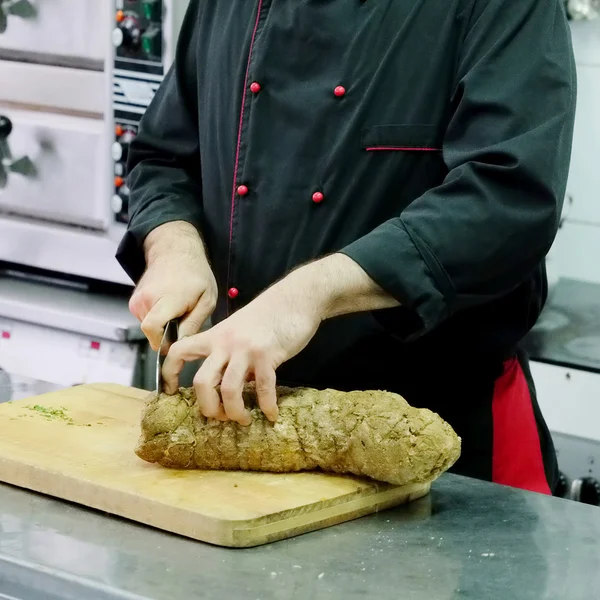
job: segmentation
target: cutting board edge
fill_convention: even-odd
[[[394,497],[401,494],[405,489],[430,484],[433,482],[416,483],[403,486],[395,486],[391,484],[348,476],[349,480],[354,482],[361,486],[355,490],[331,498],[323,499],[299,506],[261,516],[245,519],[222,519],[222,521],[232,526],[238,531],[246,530],[273,524],[307,513],[315,514],[323,509],[334,510],[341,505],[346,506],[354,502],[366,501],[374,497],[381,497],[390,495]],[[331,474],[336,477],[345,478],[343,475]],[[302,473],[309,474],[313,471],[306,471]],[[318,472],[319,474],[328,475],[330,474]],[[315,509],[318,504],[319,508]]]
[[[420,484],[412,484],[392,488],[378,495],[378,502],[374,504],[366,502],[371,496],[361,496],[347,502],[321,508],[314,511],[309,511],[280,520],[248,528],[237,528],[232,530],[229,540],[223,540],[218,545],[235,548],[248,548],[286,539],[321,529],[376,513],[421,499],[430,493],[432,481]],[[312,521],[301,522],[308,516],[312,517]],[[404,489],[411,487],[411,491]]]
[[[87,479],[82,479],[53,471],[39,468],[33,465],[16,461],[0,456],[0,482],[59,500],[76,504],[84,508],[106,513],[167,532],[175,533],[201,541],[205,541],[197,537],[178,531],[167,523],[169,516],[178,515],[189,518],[193,516],[203,520],[205,526],[212,531],[218,530],[222,522],[218,519],[175,507],[159,500],[150,500],[140,497],[134,493],[121,490],[116,491],[120,501],[111,503],[101,501],[105,497],[99,492],[106,490],[104,486]],[[145,501],[165,510],[168,516],[159,519],[139,519],[139,513],[133,508],[127,508],[127,503],[122,500],[133,498],[139,503]],[[70,488],[78,492],[66,493],[60,490],[69,488],[69,483],[78,484]],[[36,478],[35,485],[31,482]],[[60,485],[55,484],[60,481]]]
[[[22,463],[0,456],[0,481],[24,489],[50,496],[56,499],[74,503],[85,508],[103,512],[195,540],[219,546],[237,548],[252,547],[321,529],[415,500],[429,494],[432,482],[392,487],[382,492],[375,484],[371,490],[367,487],[334,499],[327,505],[315,503],[250,519],[226,520],[188,511],[157,500],[148,501],[166,511],[161,518],[158,512],[156,517],[141,519],[134,509],[129,509],[123,499],[134,497],[139,503],[140,498],[131,492],[119,491],[120,503],[102,503],[103,494],[96,493],[103,489],[102,485],[61,474],[61,478],[56,477],[59,471],[49,471],[26,463]],[[80,484],[71,488],[85,493],[66,493],[60,491],[69,487],[65,482],[73,482]],[[204,530],[202,534],[198,534],[193,522],[194,518],[201,520]],[[378,502],[372,502],[375,495]],[[60,486],[56,488],[56,482],[60,482]],[[290,528],[290,522],[295,524]]]
[[[372,498],[390,494],[394,497],[406,488],[423,484],[410,484],[406,486],[397,486],[387,483],[349,475],[348,476],[331,473],[307,471],[302,471],[297,474],[315,474],[343,479],[353,482],[359,487],[355,489],[334,497],[317,500],[302,505],[271,513],[248,518],[232,519],[226,519],[218,517],[213,518],[237,531],[243,531],[270,526],[307,514],[316,514],[322,510],[335,510],[339,507],[346,506],[354,502],[367,501]],[[288,475],[293,475],[297,473],[268,473],[273,476]],[[232,474],[237,471],[227,471]],[[424,482],[430,485],[432,482]]]

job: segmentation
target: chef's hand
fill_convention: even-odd
[[[130,311],[141,321],[141,328],[153,349],[158,350],[166,323],[173,318],[182,317],[179,326],[179,339],[196,334],[213,312],[217,301],[217,284],[207,259],[202,241],[196,229],[187,222],[178,221],[161,225],[148,235],[144,244],[147,265],[147,269],[136,288],[129,302]]]
[[[202,358],[206,359],[194,378],[194,386],[200,410],[204,416],[225,420],[231,419],[245,425],[250,423],[251,417],[243,402],[242,393],[245,382],[254,378],[260,407],[270,421],[276,420],[278,413],[276,391],[276,369],[307,346],[323,320],[345,314],[391,308],[399,305],[398,301],[378,286],[356,262],[342,254],[334,254],[296,269],[249,304],[210,330],[176,342],[168,353],[163,366],[163,376],[166,392],[172,394],[177,391],[178,376],[186,362]],[[221,399],[215,388],[221,383]]]
[[[245,381],[255,379],[259,406],[269,420],[274,421],[278,415],[276,391],[276,369],[303,349],[315,334],[321,322],[321,317],[310,297],[299,287],[282,280],[246,306],[208,331],[183,339],[173,344],[164,362],[163,371],[165,393],[175,393],[178,386],[178,376],[186,361],[206,358],[196,375],[193,383],[200,411],[204,416],[224,420],[230,419],[249,426],[251,420],[250,412],[245,408],[242,393]],[[215,388],[220,384],[221,398]]]

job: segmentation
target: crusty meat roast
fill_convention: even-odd
[[[461,440],[448,423],[431,410],[413,408],[398,394],[380,391],[341,391],[278,387],[279,418],[275,423],[269,422],[257,405],[254,384],[247,384],[244,391],[245,404],[251,409],[253,420],[250,426],[204,418],[199,412],[193,388],[182,388],[174,395],[152,393],[148,398],[142,413],[140,439],[135,453],[142,459],[171,468],[289,472],[315,470],[369,477],[373,479],[399,485],[430,481],[451,467],[460,456]]]

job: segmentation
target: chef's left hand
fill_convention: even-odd
[[[246,381],[255,379],[259,406],[269,420],[274,421],[278,415],[276,391],[276,368],[300,352],[314,336],[321,322],[318,303],[311,303],[310,294],[284,279],[228,318],[207,331],[183,339],[172,345],[163,365],[163,375],[166,393],[175,393],[178,387],[178,376],[186,362],[202,358],[206,358],[195,376],[193,383],[200,411],[204,416],[221,420],[233,420],[245,425],[250,425],[251,415],[244,405],[242,391]],[[216,388],[220,383],[221,399]]]

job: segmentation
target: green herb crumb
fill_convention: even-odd
[[[37,405],[25,407],[30,410],[34,411],[43,416],[48,420],[61,420],[66,422],[69,424],[73,424],[72,418],[68,416],[66,409],[63,407],[56,409],[54,409],[35,404]]]

